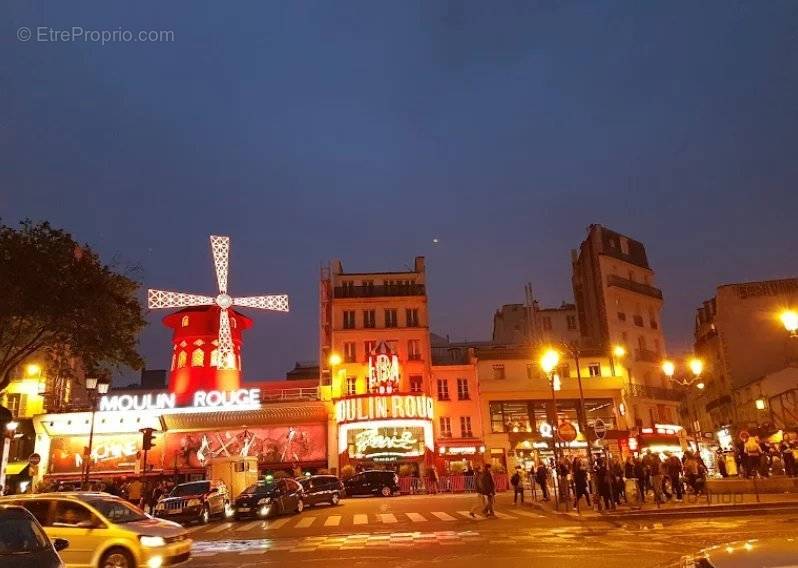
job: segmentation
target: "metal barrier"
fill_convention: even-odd
[[[476,481],[474,476],[456,475],[450,476],[442,476],[438,478],[437,482],[429,478],[424,478],[405,476],[399,477],[399,490],[401,494],[420,494],[453,493],[474,492],[476,487]],[[509,490],[509,477],[505,474],[496,474],[494,477],[496,492],[503,492]]]

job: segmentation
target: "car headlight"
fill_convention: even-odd
[[[149,547],[158,547],[165,546],[166,543],[163,537],[157,536],[140,536],[139,538],[142,546]]]
[[[266,497],[265,498],[261,498],[257,503],[258,505],[262,505],[269,504],[271,500],[270,498]]]
[[[197,507],[201,505],[201,500],[196,498],[193,498],[188,500],[186,506],[189,507]]]

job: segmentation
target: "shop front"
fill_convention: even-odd
[[[437,451],[438,453],[436,463],[440,472],[444,474],[458,474],[472,470],[477,466],[481,466],[484,461],[484,456],[486,449],[483,441],[479,440],[463,440],[441,439],[437,441]]]
[[[344,398],[335,402],[335,421],[338,430],[337,434],[339,461],[341,468],[349,464],[357,469],[390,469],[410,475],[422,475],[426,463],[430,465],[434,452],[434,436],[433,429],[434,407],[433,400],[425,395],[379,394],[370,394]]]

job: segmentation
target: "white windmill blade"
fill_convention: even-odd
[[[177,308],[206,305],[211,305],[215,303],[215,298],[208,296],[169,291],[153,289],[148,289],[148,306],[150,309],[171,308]]]
[[[226,236],[211,235],[210,239],[215,268],[219,289],[219,293],[223,295],[227,294],[230,243],[230,238]]]
[[[228,312],[228,309],[221,309],[220,313],[220,317],[218,341],[218,358],[217,369],[236,369],[234,351]]]
[[[277,311],[288,312],[289,308],[288,295],[264,295],[262,296],[257,296],[233,298],[233,304],[238,306],[247,307]]]

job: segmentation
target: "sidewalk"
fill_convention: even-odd
[[[573,500],[566,506],[561,502],[558,511],[553,501],[527,501],[525,505],[549,514],[553,514],[580,520],[587,520],[623,518],[625,519],[664,516],[676,517],[702,516],[706,513],[732,515],[754,514],[758,512],[788,510],[798,511],[798,493],[770,494],[763,494],[741,493],[719,493],[707,496],[701,495],[697,497],[690,494],[685,496],[682,502],[677,502],[673,499],[658,506],[653,500],[653,496],[649,495],[647,501],[639,507],[635,507],[623,504],[618,506],[614,511],[600,512],[586,506],[583,499],[579,511],[571,507]]]

